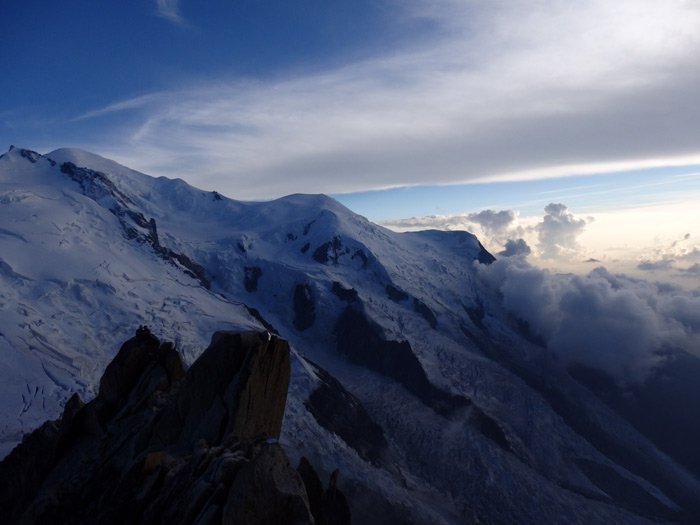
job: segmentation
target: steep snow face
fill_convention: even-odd
[[[98,192],[100,180],[91,188],[92,194],[61,170],[58,161],[15,148],[0,158],[0,351],[0,454],[5,455],[26,432],[48,417],[55,417],[71,392],[77,391],[88,398],[105,366],[117,349],[117,341],[128,338],[138,324],[147,324],[162,334],[173,334],[184,354],[190,359],[205,346],[214,330],[226,326],[230,328],[260,327],[243,308],[207,290],[183,268],[159,255],[149,243],[136,236],[130,239],[126,228],[146,230],[114,213],[118,199],[104,187]]]
[[[55,416],[72,390],[89,394],[104,364],[138,324],[147,324],[161,339],[174,339],[191,361],[214,330],[263,326],[289,340],[293,348],[293,373],[281,441],[292,458],[307,454],[327,473],[339,466],[358,522],[486,523],[643,523],[647,520],[699,517],[700,487],[695,479],[653,446],[643,435],[547,359],[547,352],[505,310],[498,295],[480,286],[475,267],[494,260],[470,233],[432,231],[398,234],[377,226],[324,195],[294,195],[264,203],[239,202],[165,178],[152,178],[92,154],[76,150],[58,150],[46,156],[15,148],[0,158],[0,397],[0,436],[5,452],[42,418]]]

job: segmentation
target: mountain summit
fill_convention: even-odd
[[[168,178],[153,178],[87,152],[63,149],[44,155],[15,147],[0,158],[0,440],[3,455],[47,418],[56,418],[74,392],[87,399],[103,393],[98,379],[134,325],[147,325],[160,339],[173,340],[187,364],[193,363],[214,331],[266,331],[290,341],[291,378],[279,443],[293,463],[306,455],[325,477],[338,467],[355,523],[643,523],[700,521],[700,463],[695,447],[681,444],[647,423],[656,416],[674,413],[667,408],[698,388],[680,371],[699,370],[698,360],[685,353],[672,356],[662,374],[648,381],[665,402],[638,403],[654,394],[642,385],[626,391],[602,370],[562,366],[528,325],[508,312],[501,294],[483,283],[480,274],[496,261],[471,233],[453,231],[393,232],[374,224],[324,195],[294,195],[268,202],[242,202]],[[689,426],[689,436],[700,436],[700,429]],[[662,378],[677,378],[672,389]]]

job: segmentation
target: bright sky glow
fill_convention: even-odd
[[[585,226],[568,232],[578,240],[562,251],[571,259],[627,260],[627,267],[648,273],[679,267],[681,254],[667,264],[663,243],[687,233],[686,244],[700,238],[694,210],[700,208],[700,105],[696,104],[700,87],[700,4],[693,0],[544,1],[494,0],[339,1],[303,0],[292,2],[212,0],[205,5],[186,0],[71,2],[9,0],[0,15],[0,144],[15,144],[45,152],[60,147],[81,147],[153,175],[183,178],[195,185],[241,199],[267,199],[295,192],[334,194],[351,208],[376,221],[391,221],[433,215],[433,227],[476,227],[453,218],[484,210],[516,210],[521,229],[509,232],[526,236],[525,223],[537,224],[549,203],[563,203],[569,210],[558,218],[575,228],[575,217],[585,217]],[[508,238],[484,239],[498,251]],[[536,230],[531,231],[534,258],[538,256]]]

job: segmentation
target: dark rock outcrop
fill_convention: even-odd
[[[339,236],[334,236],[332,240],[324,243],[317,247],[313,254],[313,259],[322,264],[330,264],[337,265],[340,256],[349,252],[345,249]]]
[[[21,148],[20,153],[22,157],[28,160],[32,163],[36,163],[41,157],[42,159],[42,155],[34,151],[26,149],[22,149]]]
[[[265,332],[215,333],[210,346],[185,374],[178,354],[169,343],[162,343],[145,328],[140,328],[134,338],[126,342],[104,373],[97,397],[85,406],[74,394],[58,421],[48,422],[25,438],[0,465],[0,505],[3,523],[104,523],[191,523],[204,524],[313,523],[305,485],[277,443],[281,426],[290,374],[289,348],[286,342]]]
[[[576,465],[591,481],[610,497],[610,501],[639,514],[654,519],[668,520],[675,521],[678,516],[668,507],[651,494],[636,482],[621,475],[612,467],[592,461],[578,458]]]
[[[340,473],[337,469],[331,473],[328,489],[324,490],[320,478],[311,464],[306,458],[302,457],[297,468],[305,486],[309,498],[310,506],[316,525],[349,525],[351,521],[351,513],[345,496],[337,487],[337,480]]]
[[[480,242],[478,243],[479,249],[479,253],[478,251],[477,259],[479,263],[489,265],[496,261],[495,257],[483,247],[483,246]]]
[[[338,380],[317,365],[310,363],[320,380],[319,385],[311,394],[305,404],[307,408],[320,425],[337,435],[357,452],[359,456],[375,465],[380,465],[382,456],[387,444],[382,428],[373,420],[359,400],[345,389]]]
[[[244,269],[244,286],[247,292],[253,292],[257,290],[258,286],[258,281],[262,274],[262,268],[255,266],[246,266]]]
[[[475,407],[473,414],[474,420],[479,431],[486,437],[491,440],[502,449],[508,452],[514,452],[505,433],[497,421],[490,417],[479,408]]]
[[[286,341],[265,333],[250,332],[246,333],[216,332],[209,347],[190,368],[172,403],[164,409],[159,419],[155,424],[151,441],[161,447],[175,444],[190,448],[201,438],[212,444],[220,444],[224,439],[233,436],[237,441],[262,437],[279,437],[284,410],[290,374],[289,349]]]
[[[262,448],[253,461],[243,467],[234,480],[223,510],[223,523],[250,525],[287,523],[291,525],[312,523],[307,494],[301,477],[293,470],[280,446],[267,446]]]
[[[334,281],[331,290],[340,300],[348,302],[352,302],[358,299],[358,293],[356,289],[352,288],[345,288],[339,281]]]
[[[315,300],[313,290],[309,284],[299,284],[295,286],[293,297],[293,306],[294,312],[293,325],[297,330],[302,331],[312,326],[316,318],[315,305]]]
[[[107,367],[100,381],[98,398],[101,403],[116,410],[125,404],[140,378],[146,373],[161,377],[164,382],[160,386],[164,387],[166,379],[169,382],[180,380],[184,374],[182,362],[179,355],[168,343],[161,345],[159,340],[145,327],[140,327],[137,331],[135,337],[125,343],[112,361]],[[152,369],[157,366],[162,368],[156,372]]]
[[[379,325],[367,317],[362,307],[355,304],[347,307],[340,316],[335,325],[336,342],[338,352],[346,356],[354,363],[362,365],[395,380],[424,403],[439,413],[446,416],[458,409],[470,405],[469,400],[462,396],[453,394],[440,389],[430,382],[422,365],[414,353],[409,342],[389,340],[386,339]]]
[[[147,220],[142,213],[132,210],[133,201],[114,184],[105,173],[83,167],[79,167],[70,162],[64,162],[59,170],[79,185],[83,194],[102,205],[103,201],[109,203],[109,211],[118,218],[126,237],[152,246],[156,254],[180,269],[186,274],[200,282],[205,288],[210,289],[211,283],[203,266],[199,264],[183,253],[177,252],[165,246],[160,242],[155,219]]]
[[[391,284],[387,284],[385,288],[388,298],[395,302],[401,302],[406,300],[410,297],[407,293]]]
[[[482,331],[486,330],[486,328],[483,321],[485,317],[485,310],[482,302],[477,298],[475,306],[462,305],[464,309],[472,323]]]
[[[247,305],[244,305],[249,314],[254,318],[270,333],[275,335],[279,335],[279,331],[275,329],[275,327],[266,319],[262,315],[256,308],[251,307]]]
[[[414,311],[422,316],[434,330],[437,326],[437,319],[435,315],[429,307],[423,302],[416,298],[414,298],[413,301]]]
[[[128,196],[117,188],[115,184],[104,173],[87,168],[77,166],[71,162],[65,162],[60,166],[60,171],[66,175],[80,186],[82,193],[86,196],[96,201],[108,197],[114,199],[110,211],[119,216],[132,202]]]

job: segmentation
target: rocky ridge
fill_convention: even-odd
[[[350,523],[347,501],[337,485],[336,471],[326,491],[311,463],[303,457],[297,472],[278,443],[290,377],[290,362],[288,342],[266,332],[217,332],[200,358],[185,372],[180,355],[171,343],[161,343],[146,327],[140,327],[135,336],[124,344],[101,378],[98,396],[85,405],[76,393],[69,399],[59,420],[47,422],[26,437],[0,465],[0,508],[4,509],[4,523],[167,523],[171,524],[264,523]]]

